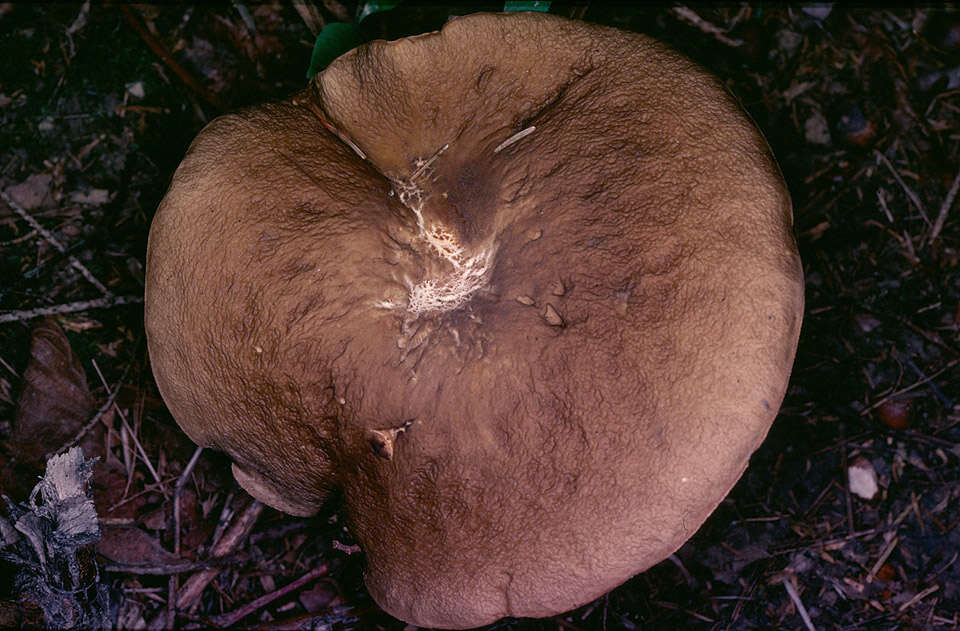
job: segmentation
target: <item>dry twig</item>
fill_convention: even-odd
[[[314,4],[305,0],[293,0],[293,6],[315,38],[321,32],[325,25],[322,16]]]
[[[899,537],[895,534],[882,550],[877,560],[871,568],[868,574],[866,581],[868,583],[872,582],[875,578],[880,569],[887,560],[899,543]]]
[[[67,255],[69,262],[74,268],[107,297],[112,297],[112,292],[105,287],[75,256],[67,254],[65,246],[58,241],[51,233],[42,226],[28,213],[9,195],[4,191],[0,190],[0,196],[12,210],[35,230],[41,234],[47,242],[61,253]],[[0,322],[6,321],[0,315]]]
[[[120,9],[126,20],[140,37],[161,60],[192,90],[205,101],[221,112],[228,109],[222,101],[213,93],[206,88],[178,63],[160,40],[148,31],[140,22],[129,7],[121,5]]]
[[[783,580],[783,584],[791,600],[794,604],[803,621],[804,624],[808,631],[816,631],[816,630],[808,613],[789,577],[785,577]]]
[[[0,315],[0,324],[29,320],[39,317],[84,311],[92,309],[109,308],[120,305],[141,303],[143,298],[139,296],[117,296],[109,295],[98,299],[61,304],[48,307],[41,307],[25,310],[14,310]]]
[[[68,57],[72,59],[76,53],[76,48],[73,40],[73,36],[82,30],[86,25],[90,9],[90,0],[86,0],[81,7],[80,11],[70,26],[65,31],[70,51]]]
[[[211,550],[210,557],[215,559],[226,556],[234,552],[246,540],[265,506],[260,502],[254,499],[247,507],[244,512],[239,515],[218,543]],[[199,601],[204,589],[219,573],[219,569],[207,569],[191,576],[185,583],[179,592],[176,605],[178,610],[188,610],[195,606]]]
[[[317,578],[326,574],[328,570],[327,566],[323,564],[311,570],[299,578],[285,586],[275,590],[229,613],[213,617],[209,621],[215,626],[221,628],[228,628],[233,626],[243,618],[253,613],[277,599],[300,588]]]
[[[172,627],[176,612],[191,609],[197,605],[207,585],[220,573],[221,569],[214,567],[210,567],[191,575],[177,593],[168,596],[168,607],[156,615],[146,627],[153,631]],[[233,554],[247,539],[264,507],[259,501],[253,500],[231,525],[221,539],[214,544],[207,563],[214,564]],[[175,585],[171,581],[170,586]]]
[[[726,31],[705,20],[692,10],[684,6],[681,6],[672,8],[673,13],[683,20],[692,24],[704,32],[711,35],[723,44],[734,47],[738,47],[743,45],[743,41],[738,39],[732,39],[726,35]]]
[[[899,607],[897,611],[902,612],[909,608],[927,596],[939,590],[939,585],[935,584],[918,593],[912,598]]]
[[[960,188],[960,170],[958,170],[946,197],[939,211],[938,215],[930,232],[928,241],[932,243],[939,235],[945,223],[950,210]]]
[[[885,155],[878,150],[873,151],[878,159],[886,165],[893,175],[895,179],[904,191],[907,196],[919,212],[926,223],[930,226],[930,221],[922,203],[918,197],[904,181],[899,173]]]
[[[92,418],[72,439],[57,450],[54,455],[62,454],[75,445],[96,425],[115,402],[120,386],[126,379],[132,366],[128,364],[118,384],[114,387],[113,391],[107,390],[108,394],[107,400],[97,411]]]
[[[123,410],[117,406],[114,399],[114,407],[121,419],[123,425],[132,439],[141,457],[157,484],[162,487],[161,478],[153,465],[139,439],[130,425]],[[111,390],[97,364],[96,360],[92,360],[91,362],[106,392],[110,394]]]
[[[876,401],[862,410],[859,415],[863,416],[891,399],[913,390],[931,381],[943,373],[951,369],[960,363],[960,357],[947,363],[944,367],[928,376],[910,385],[890,393]]]

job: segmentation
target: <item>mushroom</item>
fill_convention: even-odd
[[[145,323],[157,385],[174,418],[195,442],[230,454],[238,483],[266,504],[295,515],[312,515],[334,489],[341,491],[347,523],[366,554],[366,586],[381,608],[401,619],[425,627],[468,628],[509,616],[549,616],[587,603],[671,554],[692,535],[737,481],[767,432],[784,396],[801,324],[803,285],[787,189],[764,138],[720,83],[687,59],[645,36],[543,14],[473,14],[451,20],[438,32],[389,42],[374,41],[342,55],[291,99],[230,114],[211,122],[193,142],[156,214],[149,236]]]

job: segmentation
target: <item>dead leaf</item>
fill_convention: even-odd
[[[51,204],[53,200],[52,193],[52,175],[44,173],[31,175],[21,183],[10,186],[6,189],[6,193],[18,203],[24,210],[30,210]]]
[[[93,188],[83,191],[77,191],[71,194],[70,200],[75,203],[86,205],[96,206],[106,204],[111,198],[110,192],[105,189]]]
[[[19,400],[13,426],[12,440],[18,447],[17,458],[21,463],[32,462],[39,463],[42,471],[46,454],[57,450],[74,436],[92,416],[94,409],[94,400],[88,388],[84,372],[70,345],[65,333],[54,318],[46,318],[34,327],[31,343],[31,356],[23,376],[24,384]]]
[[[793,83],[788,89],[783,92],[783,96],[788,104],[792,102],[794,98],[802,94],[811,88],[816,87],[816,82],[808,81],[807,82]]]
[[[338,596],[337,592],[333,589],[331,585],[325,582],[318,582],[312,589],[306,590],[299,594],[299,601],[308,612],[313,613],[319,612],[331,606],[334,601]]]
[[[123,472],[122,467],[111,454],[105,460],[106,466],[97,472],[93,489],[95,502],[102,519],[109,519],[115,522],[126,520],[131,522],[135,520],[149,500],[148,494],[140,494],[130,498],[124,497],[127,490],[127,477]]]
[[[157,539],[135,526],[120,526],[108,525],[103,528],[101,539],[97,545],[97,553],[118,564],[142,566],[170,565],[184,562],[181,558],[166,550]]]

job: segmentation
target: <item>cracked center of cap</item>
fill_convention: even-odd
[[[433,274],[429,272],[418,282],[409,286],[406,310],[412,315],[453,310],[465,303],[480,289],[486,285],[493,260],[493,248],[484,248],[472,256],[467,254],[454,231],[442,223],[432,221],[428,224],[424,217],[425,193],[415,180],[424,173],[436,156],[426,162],[407,180],[394,182],[394,187],[400,201],[416,215],[419,235],[430,247],[431,253],[449,264],[449,271]]]

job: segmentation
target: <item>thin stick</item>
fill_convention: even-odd
[[[873,581],[880,569],[895,549],[899,542],[899,537],[894,535],[881,552],[877,560],[870,570],[867,577],[867,583],[871,583]]]
[[[495,154],[499,152],[537,130],[535,126],[530,126],[511,136],[499,144],[494,150]]]
[[[106,571],[138,575],[153,575],[157,576],[178,574],[211,568],[216,565],[221,569],[233,562],[237,562],[236,558],[227,560],[195,561],[184,561],[165,563],[158,563],[154,561],[148,564],[141,565],[122,563],[108,563],[103,566]],[[241,561],[246,562],[246,558]]]
[[[67,253],[65,246],[58,241],[52,234],[42,226],[30,215],[10,196],[4,191],[0,190],[0,196],[12,210],[35,230],[41,234],[46,241],[61,253],[67,256],[69,262],[74,268],[107,297],[112,296],[112,292],[107,289],[76,257]]]
[[[225,500],[215,527],[211,540],[211,547],[215,547],[218,543],[228,528],[236,512],[233,506],[234,492],[230,492]]]
[[[11,311],[0,315],[0,324],[28,320],[43,316],[63,314],[102,308],[110,308],[121,305],[141,303],[144,299],[139,296],[117,296],[109,295],[99,299],[68,303],[47,307],[40,307],[32,309]]]
[[[944,408],[949,409],[953,407],[952,401],[946,396],[934,382],[929,382],[930,389],[933,393],[940,401],[944,407]],[[904,362],[918,377],[926,378],[926,374],[921,371],[911,359],[906,358]]]
[[[733,39],[727,36],[724,30],[705,20],[692,10],[684,6],[681,6],[671,9],[679,18],[692,24],[704,32],[713,36],[719,41],[729,46],[736,47],[743,45],[743,40]]]
[[[174,487],[173,508],[174,536],[174,554],[179,557],[181,553],[181,522],[182,496],[186,485],[203,451],[203,447],[197,447],[194,453],[181,473]],[[168,593],[166,617],[166,627],[172,629],[175,625],[176,616],[177,594],[179,587],[178,577],[172,574],[168,580]]]
[[[960,171],[958,171],[954,179],[946,197],[939,211],[938,215],[930,232],[929,241],[932,242],[938,237],[946,221],[949,212],[960,188]]]
[[[177,575],[170,575],[168,578],[167,593],[167,603],[165,625],[163,626],[167,629],[173,629],[175,624],[176,616],[176,596],[178,588]]]
[[[31,229],[31,231],[19,237],[4,242],[0,242],[0,247],[6,247],[27,241],[35,237],[38,231]]]
[[[936,584],[921,591],[908,601],[899,607],[898,612],[902,612],[915,604],[927,596],[939,590],[941,588]]]
[[[65,30],[70,50],[69,56],[72,60],[76,53],[75,45],[73,39],[73,35],[80,31],[85,27],[90,9],[90,0],[86,0],[83,4],[78,14],[71,25]]]
[[[213,548],[210,555],[212,559],[223,557],[232,553],[246,540],[263,510],[265,505],[254,499],[243,513],[239,515],[221,539]],[[219,573],[220,569],[205,569],[191,576],[184,584],[179,593],[176,605],[179,610],[189,610],[197,604],[205,588]]]
[[[849,479],[849,473],[845,473],[847,477],[847,483],[844,485],[846,510],[850,533],[856,532],[853,510],[852,501]],[[845,472],[849,472],[848,457],[846,448],[841,448],[842,463],[843,471]]]
[[[127,420],[125,413],[114,403],[114,407],[127,431],[131,437],[140,455],[154,479],[160,485],[161,479],[145,451],[137,436],[133,431]],[[90,360],[97,374],[108,395],[112,392],[100,370],[96,360]]]
[[[70,448],[78,443],[82,438],[88,432],[101,420],[103,416],[115,402],[119,391],[119,387],[126,379],[130,371],[131,364],[128,364],[117,385],[112,392],[108,390],[108,399],[98,410],[90,421],[67,443],[54,452],[58,455],[64,453]]]
[[[893,175],[896,180],[903,189],[910,200],[917,209],[927,224],[930,225],[930,221],[922,204],[917,196],[904,181],[898,172],[884,154],[877,150],[873,150],[878,159],[886,165]]]
[[[948,569],[955,563],[960,555],[960,551],[953,553],[952,558],[941,567],[929,575],[923,582],[932,582],[935,578]]]
[[[917,388],[931,381],[943,373],[949,370],[960,363],[960,357],[947,363],[944,367],[930,375],[906,387],[891,393],[883,397],[861,411],[859,415],[863,416],[891,399]]]
[[[881,188],[877,188],[876,194],[878,201],[889,223],[892,224],[894,223],[894,219],[887,205],[886,200],[885,191]]]
[[[262,596],[247,604],[231,612],[213,617],[209,620],[215,627],[226,628],[232,627],[243,618],[257,611],[271,602],[292,592],[321,576],[325,575],[328,571],[327,565],[322,564],[287,585]]]
[[[449,143],[442,146],[431,158],[421,164],[411,176],[408,181],[412,182],[422,175],[438,158],[441,154],[449,148]]]
[[[194,453],[179,477],[175,486],[174,493],[173,517],[174,523],[174,553],[179,556],[181,551],[180,549],[181,501],[184,489],[203,451],[203,447],[197,447]]]
[[[789,577],[785,577],[783,580],[783,584],[790,598],[793,602],[805,625],[808,631],[816,631],[809,615]]]
[[[17,377],[19,376],[15,369],[12,367],[4,360],[2,356],[0,356],[0,364],[14,376]]]
[[[293,0],[293,6],[315,38],[323,29],[325,24],[323,19],[316,7],[311,3],[308,5],[305,0]]]
[[[190,88],[206,102],[222,112],[228,109],[218,97],[207,89],[176,61],[164,45],[143,26],[128,6],[120,5],[121,11],[127,21],[141,38],[159,58]]]

